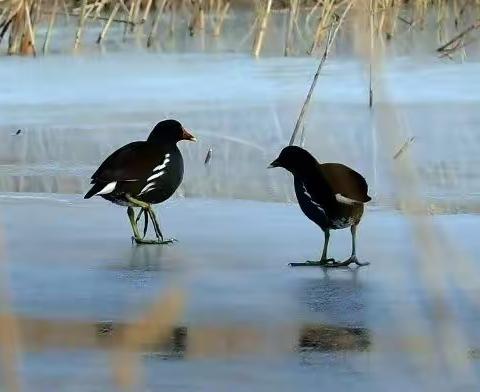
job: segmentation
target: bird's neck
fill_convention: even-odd
[[[300,173],[293,173],[294,177],[294,181],[303,184],[307,186],[312,185],[325,191],[325,195],[333,194],[333,192],[330,185],[320,170],[317,170],[313,168],[310,170],[305,170]]]
[[[176,142],[171,141],[173,142],[166,141],[168,142],[162,141],[149,141],[150,144],[155,147],[167,150],[174,150],[178,149]]]

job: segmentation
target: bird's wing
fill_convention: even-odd
[[[324,177],[327,181],[336,197],[337,201],[346,204],[364,203],[370,201],[371,198],[368,194],[368,185],[364,177],[352,169],[342,164],[336,163],[325,163],[320,165],[320,169]]]
[[[152,163],[149,159],[144,159],[147,151],[145,142],[139,141],[127,144],[114,152],[109,156],[105,160],[95,172],[92,176],[92,183],[97,182],[128,181],[137,181],[142,179],[146,173],[150,172],[152,168]]]

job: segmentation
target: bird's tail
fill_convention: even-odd
[[[88,199],[95,195],[97,193],[102,190],[105,185],[105,184],[98,183],[94,183],[91,189],[85,194],[84,199]]]

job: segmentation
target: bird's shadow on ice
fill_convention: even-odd
[[[174,269],[183,264],[183,255],[175,248],[175,244],[161,245],[141,245],[131,244],[133,245],[123,252],[116,263],[112,266],[114,269],[146,272],[151,271],[164,271]]]
[[[299,286],[298,297],[304,308],[308,313],[316,318],[320,318],[324,322],[335,325],[350,326],[365,326],[366,322],[368,284],[363,280],[361,269],[355,268],[342,268],[340,269],[322,269],[322,275],[314,277],[306,277],[301,279]]]

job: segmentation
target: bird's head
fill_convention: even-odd
[[[195,137],[177,121],[172,119],[168,119],[160,122],[155,126],[148,137],[147,141],[151,142],[160,143],[176,143],[182,140],[196,141]]]
[[[300,147],[296,146],[288,146],[283,149],[278,157],[270,164],[268,168],[272,168],[279,167],[283,168],[289,171],[294,175],[298,173],[302,170],[307,170],[311,167],[317,163],[317,160],[307,151]]]

